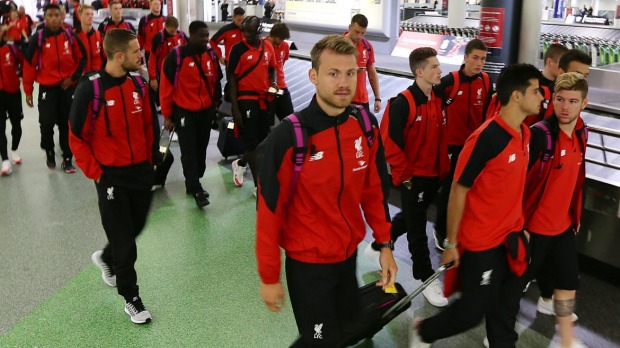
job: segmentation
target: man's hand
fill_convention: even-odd
[[[219,60],[220,63],[224,65],[226,65],[226,59],[224,57],[220,57]]]
[[[72,82],[71,78],[65,78],[61,83],[61,87],[64,91],[65,90],[71,86]]]
[[[155,91],[159,90],[158,89],[158,83],[156,79],[151,79],[149,82],[151,88]]]
[[[164,126],[167,130],[171,131],[174,127],[174,123],[171,119],[170,117],[164,117]]]
[[[240,110],[232,110],[232,115],[235,125],[241,128],[242,128],[243,122],[241,115],[239,111]]]
[[[452,267],[458,267],[460,262],[459,258],[459,254],[457,248],[445,248],[443,252],[442,258],[441,265],[445,264],[451,261],[454,261],[454,266]]]
[[[374,103],[374,112],[377,113],[381,110],[381,101],[376,100]]]
[[[381,248],[380,253],[380,259],[379,259],[381,267],[381,279],[376,284],[384,288],[389,287],[394,285],[398,268],[390,248]]]
[[[273,312],[279,312],[283,308],[284,304],[284,292],[280,282],[273,284],[265,284],[261,283],[260,295],[269,310]]]
[[[33,96],[31,95],[27,95],[26,98],[26,103],[28,107],[32,108],[34,107],[33,100]]]

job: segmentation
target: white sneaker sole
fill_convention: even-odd
[[[104,269],[100,266],[99,260],[95,255],[96,252],[91,255],[91,261],[100,269],[101,273],[101,277],[104,283],[109,286],[112,287],[116,287],[116,281],[115,277],[113,282],[106,277]]]

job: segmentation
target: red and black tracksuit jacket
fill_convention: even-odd
[[[558,138],[560,130],[557,117],[553,115],[544,121],[548,126],[553,143],[553,157],[545,163],[541,160],[541,155],[544,151],[546,147],[546,133],[541,129],[537,127],[531,127],[530,155],[523,202],[523,211],[526,224],[530,220],[538,206],[542,196],[545,192],[545,184],[554,168],[553,161],[562,157],[558,143]],[[586,126],[580,117],[575,128],[575,134],[579,139],[582,149],[582,160],[576,184],[573,189],[569,213],[572,223],[572,228],[577,230],[580,224],[583,200],[582,199],[583,192],[582,188],[585,181],[585,156],[587,139],[586,138],[587,131]]]
[[[486,112],[490,103],[493,92],[493,88],[492,83],[486,84],[481,73],[471,76],[466,76],[463,72],[464,65],[458,72],[460,80],[458,86],[459,91],[452,101],[445,107],[447,122],[447,139],[448,145],[463,146],[468,136],[481,125],[487,118]],[[450,96],[456,86],[453,75],[449,73],[442,78],[438,89],[442,91],[444,96]]]
[[[187,44],[187,36],[181,31],[177,31],[174,35],[170,35],[165,29],[163,29],[155,34],[152,40],[151,49],[151,53],[148,64],[147,63],[148,69],[149,79],[160,81],[160,77],[159,73],[164,60],[175,47]]]
[[[446,119],[442,109],[443,101],[433,90],[429,99],[414,82],[409,88],[390,101],[389,108],[385,112],[381,122],[381,134],[385,147],[386,158],[390,166],[393,184],[397,186],[414,176],[424,176],[429,177],[438,176],[441,181],[448,174],[450,167],[450,161],[448,156],[446,136]],[[427,164],[434,164],[434,168],[427,168]],[[430,119],[431,114],[440,120]],[[439,129],[432,129],[439,122]],[[411,105],[412,101],[415,105],[415,110]],[[429,141],[434,141],[434,144],[429,144]],[[437,131],[438,133],[430,134]]]
[[[109,75],[102,69],[95,73],[101,81],[102,90],[101,107],[98,114],[93,117],[94,84],[86,75],[77,86],[69,118],[70,128],[69,142],[77,164],[88,178],[96,180],[105,174],[106,178],[115,185],[126,187],[141,188],[150,187],[153,175],[152,158],[156,150],[155,141],[158,128],[154,123],[156,116],[148,92],[143,94],[129,74],[116,78]],[[147,83],[135,73],[134,77],[144,84]]]
[[[206,109],[213,105],[219,105],[221,101],[221,84],[222,72],[217,58],[210,48],[205,46],[197,47],[187,44],[178,48],[180,65],[177,65],[177,49],[172,50],[164,61],[161,72],[160,89],[160,97],[161,111],[164,117],[171,117],[175,105],[176,106],[189,111],[197,111]],[[203,78],[197,64],[199,64],[205,76]]]
[[[162,15],[155,15],[151,13],[140,19],[137,36],[141,48],[143,48],[145,52],[150,54],[151,50],[152,39],[156,33],[163,29],[166,17]]]
[[[105,57],[103,49],[103,40],[100,32],[92,28],[88,33],[80,28],[73,30],[84,47],[86,52],[87,61],[84,69],[84,73],[98,70],[102,68]]]
[[[105,34],[108,31],[112,29],[123,29],[130,30],[136,33],[135,29],[131,23],[123,21],[125,20],[121,18],[121,21],[117,23],[114,22],[111,17],[108,17],[99,25],[98,30],[100,33],[102,38],[104,38]]]
[[[24,91],[27,96],[31,96],[33,92],[33,84],[35,81],[44,86],[55,86],[60,84],[65,78],[71,78],[75,84],[82,75],[87,61],[85,48],[75,34],[65,29],[60,29],[54,33],[48,27],[44,27],[42,37],[44,41],[40,45],[38,39],[39,35],[36,34],[31,37],[25,56],[24,73],[23,79]]]
[[[20,81],[19,70],[23,63],[24,59],[19,49],[15,46],[12,47],[4,42],[0,42],[0,57],[2,58],[0,62],[0,91],[8,94],[17,93],[20,89]],[[0,122],[4,122],[4,120],[0,120]]]
[[[229,59],[231,50],[234,45],[240,42],[244,39],[243,33],[239,27],[233,23],[230,23],[220,28],[211,38],[209,42],[214,51],[215,51],[218,58],[225,56],[227,60]],[[224,43],[225,55],[223,55],[219,45],[223,41]]]
[[[380,243],[390,241],[390,220],[387,205],[387,195],[389,183],[383,150],[376,119],[371,115],[374,126],[374,141],[371,148],[354,113],[359,111],[349,107],[339,116],[329,116],[324,113],[314,98],[309,105],[299,113],[302,125],[308,130],[308,150],[292,196],[290,187],[294,169],[293,156],[294,144],[293,128],[291,122],[284,122],[274,129],[261,146],[264,156],[258,176],[257,238],[256,247],[259,274],[263,283],[270,284],[279,282],[281,265],[280,246],[284,249],[288,257],[301,262],[322,264],[341,262],[352,256],[365,235],[364,217],[374,232],[375,240]]]

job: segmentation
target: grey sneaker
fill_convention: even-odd
[[[152,319],[150,312],[145,308],[141,300],[141,298],[136,296],[131,301],[126,303],[124,309],[125,313],[129,315],[132,322],[138,324],[144,324],[150,322]]]
[[[114,274],[111,266],[104,262],[102,258],[103,250],[96,250],[91,256],[91,261],[102,271],[101,276],[105,284],[111,287],[116,287],[116,277]]]

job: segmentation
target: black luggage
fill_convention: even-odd
[[[381,287],[376,286],[374,282],[363,286],[359,290],[362,309],[359,322],[356,326],[356,332],[351,333],[343,339],[342,347],[346,347],[351,346],[366,338],[370,339],[392,320],[410,307],[411,301],[418,295],[432,282],[454,264],[451,262],[438,268],[436,272],[414,291],[408,296],[400,284],[396,283],[397,294],[388,294],[383,291]]]
[[[229,156],[240,156],[244,153],[244,149],[243,142],[240,136],[235,138],[234,133],[234,127],[237,127],[233,122],[232,117],[226,117],[221,120],[219,128],[219,135],[217,145],[219,150],[223,157],[227,160]]]
[[[154,185],[158,185],[165,186],[165,182],[169,171],[174,161],[174,157],[170,151],[170,147],[172,139],[174,132],[174,128],[168,132],[166,130],[163,126],[160,133],[158,158],[155,159],[156,166],[155,179]]]

